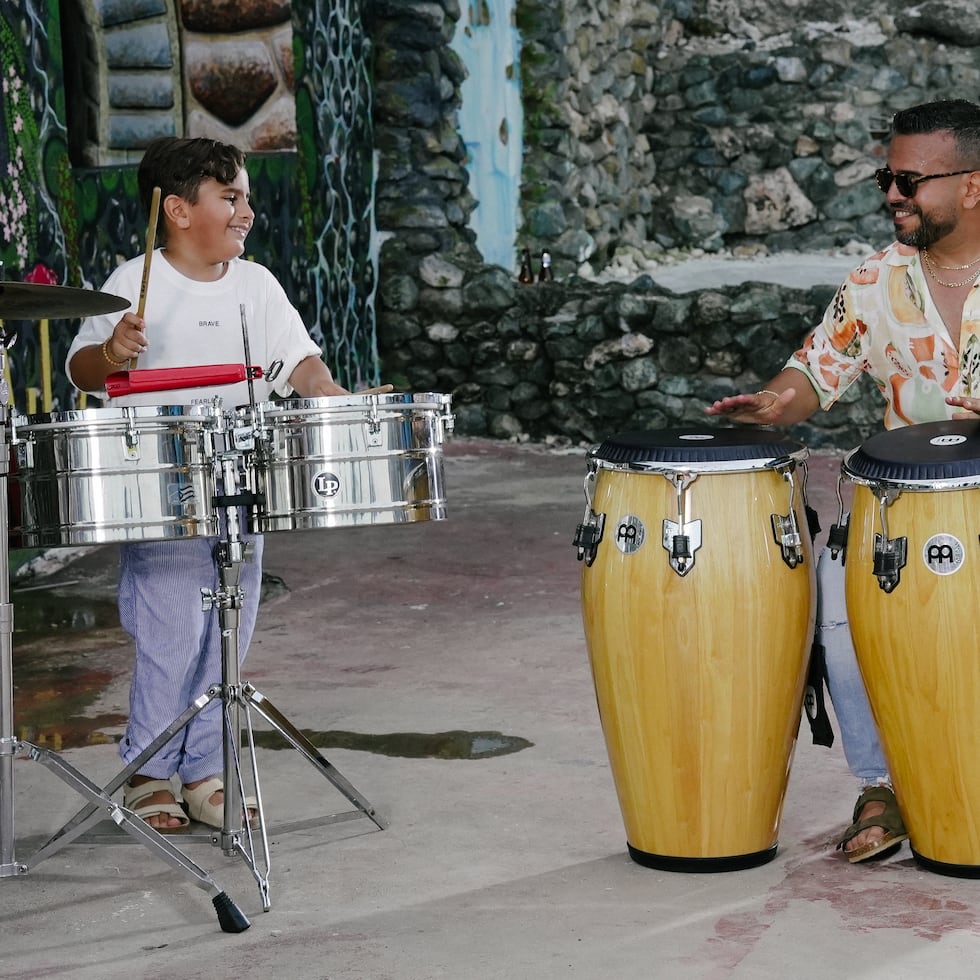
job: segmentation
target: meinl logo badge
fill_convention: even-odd
[[[961,541],[953,535],[942,533],[931,536],[924,544],[922,554],[923,560],[927,568],[932,572],[938,575],[951,575],[958,571],[964,563],[965,557],[965,550]]]

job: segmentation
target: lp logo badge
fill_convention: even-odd
[[[312,482],[312,488],[314,493],[319,497],[330,498],[336,496],[340,489],[341,484],[339,478],[333,473],[326,471],[322,471],[314,475]]]
[[[962,567],[965,557],[965,551],[962,543],[953,535],[941,533],[932,536],[924,543],[922,555],[924,563],[929,570],[938,575],[952,575]]]

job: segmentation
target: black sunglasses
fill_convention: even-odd
[[[917,175],[902,171],[893,173],[888,167],[875,170],[874,178],[879,188],[883,193],[887,193],[893,181],[899,193],[905,198],[911,198],[915,196],[918,185],[926,181],[974,172],[974,169],[924,175]]]

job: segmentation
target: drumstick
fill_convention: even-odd
[[[155,238],[160,206],[161,190],[160,186],[154,186],[152,193],[149,220],[147,229],[145,251],[141,284],[137,312],[138,316],[142,318],[144,314],[152,254],[154,249]],[[137,355],[130,358],[128,365],[129,370],[134,370],[137,366]]]
[[[367,395],[388,393],[394,390],[394,384],[386,384],[376,387],[358,390],[352,393],[359,395]]]

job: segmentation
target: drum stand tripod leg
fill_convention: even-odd
[[[279,710],[251,685],[246,683],[243,689],[243,695],[247,704],[251,704],[270,724],[355,806],[373,821],[379,829],[385,829],[387,823],[376,810],[328,760],[324,758],[310,740],[289,721]]]
[[[215,548],[215,560],[219,575],[218,591],[202,590],[204,611],[217,608],[222,641],[223,761],[224,798],[222,827],[211,838],[228,855],[239,854],[247,863],[258,885],[265,910],[269,908],[270,856],[254,740],[251,713],[253,707],[304,755],[355,805],[383,829],[385,825],[376,814],[375,809],[319,754],[314,746],[250,685],[242,685],[239,646],[239,625],[244,593],[240,586],[241,565],[245,559],[246,542],[241,539],[238,507],[244,500],[232,491],[238,488],[240,453],[230,452],[221,456],[222,483],[227,495],[215,497],[216,507],[225,511],[225,538]],[[251,820],[244,819],[245,791],[240,753],[243,731],[246,737],[256,800],[256,823],[262,852],[257,856]]]
[[[239,585],[241,563],[244,559],[244,543],[238,540],[234,519],[229,519],[229,540],[218,544],[215,554],[219,572],[219,591],[202,590],[205,610],[217,607],[222,644],[223,758],[223,826],[211,838],[228,856],[239,854],[248,866],[258,886],[264,910],[270,909],[269,882],[271,863],[250,715],[246,704],[243,711],[239,650],[239,618],[244,595]],[[256,822],[261,850],[261,864],[256,851],[252,823],[244,813],[245,788],[243,780],[240,750],[244,717],[250,759],[252,783],[255,789]]]
[[[220,688],[214,687],[194,702],[129,764],[101,788],[104,797],[109,798],[161,748],[176,734],[186,726],[205,707],[220,696]],[[81,809],[55,834],[28,859],[27,866],[31,868],[75,840],[103,818],[104,814],[100,807],[101,799],[98,804],[91,803]],[[37,761],[45,761],[41,756],[49,751],[26,743],[22,743]],[[68,764],[60,763],[62,768]]]
[[[179,870],[187,871],[192,877],[196,886],[208,892],[216,909],[220,926],[224,932],[239,933],[248,928],[250,923],[241,911],[217,885],[211,875],[184,855],[177,847],[129,810],[115,803],[105,791],[48,749],[30,746],[31,757],[49,768],[78,793],[89,800],[98,815],[100,807],[119,826],[150,850]]]
[[[237,547],[232,530],[229,541],[220,543],[215,551],[221,589],[215,593],[203,592],[205,608],[217,607],[222,643],[222,687],[224,739],[224,784],[223,827],[212,837],[227,855],[239,854],[249,867],[258,885],[264,908],[269,909],[269,878],[271,863],[255,746],[251,712],[252,707],[315,766],[348,800],[362,811],[382,830],[386,825],[373,807],[317,750],[308,739],[250,684],[242,684],[239,655],[239,614],[243,597],[239,584],[241,563],[244,557],[244,548]],[[246,739],[256,800],[256,826],[261,850],[258,854],[250,820],[243,820],[245,791],[239,750],[243,733]]]
[[[35,852],[23,867],[24,872],[76,839],[107,814],[121,828],[159,857],[178,869],[186,871],[192,876],[195,885],[211,895],[222,931],[234,933],[245,931],[251,923],[225,892],[219,889],[211,875],[181,852],[172,842],[126,808],[113,801],[112,795],[150,757],[219,694],[216,688],[196,701],[128,766],[104,787],[100,787],[51,750],[24,742],[19,743],[20,748],[28,750],[31,758],[44,765],[89,802],[59,831]]]

